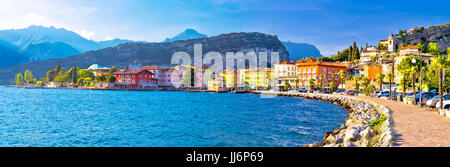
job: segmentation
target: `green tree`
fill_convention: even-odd
[[[113,66],[109,69],[108,74],[111,75],[115,72],[119,70],[114,66]]]
[[[441,55],[440,54],[440,50],[438,45],[437,44],[437,43],[430,42],[428,45],[427,49],[429,53],[430,53],[435,56]]]
[[[285,81],[284,84],[284,89],[286,90],[290,88],[291,86],[289,82],[287,81]]]
[[[83,79],[90,78],[91,80],[95,77],[93,72],[89,70],[85,69],[82,69],[78,71],[78,74],[80,78],[85,78]]]
[[[195,72],[198,71],[193,67],[187,67],[189,68],[185,70],[184,73],[182,81],[182,85],[186,87],[193,87],[196,85],[194,84],[198,82],[198,77],[195,76]]]
[[[28,70],[27,69],[24,73],[24,79],[26,83],[27,84],[28,84],[32,83],[33,79],[33,77],[32,73]]]
[[[24,83],[23,78],[23,77],[21,73],[18,73],[16,76],[16,82],[15,80],[16,85],[23,85],[23,81]]]
[[[353,42],[352,58],[353,61],[359,59],[360,57],[360,53],[358,48],[356,44],[356,41]]]
[[[340,70],[338,73],[340,80],[339,79],[340,83],[339,81],[338,86],[341,85],[344,80],[344,75],[345,77],[346,73],[344,70]]]
[[[410,77],[411,70],[413,65],[412,64],[412,56],[409,56],[405,58],[397,65],[397,69],[402,76],[402,81],[403,85],[402,89],[403,93],[402,96],[404,99],[406,92],[407,87],[406,84],[406,80],[409,75]]]
[[[308,81],[310,89],[311,92],[314,88],[315,83],[316,85],[315,80],[316,79],[310,79],[312,80]]]
[[[428,53],[427,46],[426,44],[419,43],[415,46],[417,47],[424,53]]]
[[[109,75],[106,80],[108,81],[106,82],[114,83],[116,81],[116,77],[113,75]]]
[[[296,89],[298,89],[298,85],[300,81],[299,79],[295,79],[294,81],[296,85]]]
[[[56,71],[57,75],[58,74],[64,69],[61,68],[61,64],[59,60],[57,63],[56,69],[55,67]]]
[[[379,85],[380,91],[382,91],[382,87],[383,81],[385,77],[385,75],[381,73],[378,73],[376,76],[376,82],[380,84]]]
[[[330,82],[330,87],[332,93],[337,87],[336,83],[334,82]]]
[[[394,78],[393,73],[391,72],[389,72],[386,76],[389,81],[389,96],[391,100],[392,98],[392,93],[391,95],[392,89],[392,81]]]
[[[325,74],[324,76],[323,74],[319,76],[320,84],[319,82],[320,86],[319,84],[321,90],[323,85],[323,81],[325,78]]]
[[[356,95],[358,95],[359,90],[359,86],[360,86],[358,82],[362,79],[361,78],[360,76],[354,76],[353,79],[355,82],[355,83],[354,87],[355,85]]]
[[[373,55],[369,57],[371,58],[370,59],[371,63],[375,63],[379,60],[379,56],[377,55]]]
[[[55,82],[64,83],[70,82],[70,78],[69,75],[63,74],[65,75],[57,75],[59,76],[55,77],[55,81],[54,79]]]
[[[442,79],[443,77],[443,69],[445,68],[450,69],[449,67],[450,65],[450,61],[446,60],[444,56],[442,55],[438,55],[431,59],[431,64],[429,72],[430,71],[437,71],[438,75],[438,81],[439,93],[440,105],[440,109],[442,109],[443,97],[443,90],[444,80]],[[445,70],[448,71],[450,70]],[[431,77],[433,77],[432,75]]]
[[[104,82],[108,79],[107,78],[105,75],[101,74],[100,74],[96,76],[95,79],[96,82]]]
[[[78,71],[79,71],[79,67],[73,67],[69,69],[68,73],[69,79],[70,77],[70,82],[72,83],[76,83],[78,80],[79,76]]]
[[[359,85],[362,89],[362,93],[363,92],[365,96],[370,96],[370,95],[375,89],[375,87],[374,86],[370,84],[370,80],[366,77],[362,77],[360,80]]]

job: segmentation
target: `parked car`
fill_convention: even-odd
[[[377,97],[380,93],[382,91],[377,91],[379,90],[375,91],[372,93],[372,96]]]
[[[385,95],[386,93],[388,97],[389,95],[389,91],[383,91],[378,93],[377,93],[375,97],[376,97],[380,98],[383,94]]]
[[[305,88],[299,88],[298,91],[300,92],[304,92],[302,93],[309,91]]]
[[[389,99],[389,94],[390,96],[389,92],[383,92],[378,96],[376,97],[384,99]]]
[[[443,109],[450,109],[450,94],[445,94],[443,97]],[[440,105],[439,98],[438,98],[436,106],[436,108],[440,108]]]
[[[299,92],[295,89],[288,89],[288,92]]]
[[[405,94],[405,98],[403,100],[404,103],[409,103],[407,104],[412,103],[415,101],[414,92],[409,92]],[[416,91],[416,95],[420,93],[421,92]]]
[[[420,98],[422,98],[422,102],[432,98],[436,95],[434,92],[421,92],[423,93],[416,94],[415,100],[417,104],[418,103],[420,102]]]
[[[427,99],[426,106],[433,108],[435,108],[437,103],[439,100],[439,95],[435,96],[432,98],[428,100]]]
[[[354,90],[349,90],[348,92],[347,90],[347,95],[356,95],[356,91]]]

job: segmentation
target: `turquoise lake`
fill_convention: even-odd
[[[348,111],[334,104],[327,102],[287,97],[261,98],[261,95],[245,94],[158,91],[111,91],[89,90],[49,89],[23,89],[0,86],[0,146],[65,147],[79,146],[84,147],[90,146],[97,147],[131,146],[178,147],[217,147],[297,147],[323,141],[324,132],[338,128],[348,116]]]

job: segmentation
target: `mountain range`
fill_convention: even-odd
[[[28,69],[32,71],[33,75],[37,78],[43,77],[48,70],[60,62],[61,66],[66,69],[76,66],[82,68],[87,68],[92,64],[99,64],[110,67],[115,66],[119,68],[125,68],[131,64],[138,63],[142,65],[147,65],[170,66],[173,53],[180,51],[187,52],[191,57],[191,63],[193,59],[194,44],[202,44],[202,50],[203,54],[210,52],[217,52],[223,55],[222,63],[226,62],[226,52],[241,52],[246,53],[253,51],[257,53],[262,52],[267,52],[267,62],[271,61],[271,52],[278,52],[280,61],[285,61],[289,60],[289,55],[284,46],[279,40],[277,36],[255,32],[249,33],[241,33],[232,33],[209,37],[184,40],[179,40],[171,42],[134,43],[119,44],[117,47],[110,47],[93,51],[89,51],[79,55],[75,55],[64,58],[54,59],[54,58],[3,68],[0,69],[0,79],[3,83],[12,84],[15,76],[18,72],[22,73]]]
[[[314,45],[306,43],[299,43],[288,41],[281,41],[290,55],[290,61],[294,61],[298,60],[302,58],[315,57],[315,58],[322,57],[322,56],[320,52]],[[201,38],[207,37],[207,35],[200,33],[193,29],[189,28],[184,31],[171,38],[167,38],[162,42],[170,42],[179,40],[183,40]]]
[[[0,67],[6,67],[12,65],[22,64],[35,61],[45,60],[51,58],[64,58],[68,56],[80,54],[87,51],[101,49],[107,47],[116,46],[119,44],[131,42],[137,42],[135,41],[117,39],[105,41],[99,41],[89,40],[72,31],[67,30],[63,28],[36,26],[33,25],[23,29],[19,29],[1,30],[0,33],[0,55]]]

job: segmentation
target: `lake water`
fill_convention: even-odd
[[[154,91],[109,91],[87,90],[43,89],[23,89],[0,86],[0,146],[158,146],[213,146],[229,146],[233,147],[248,146],[270,147],[274,146],[289,147],[321,142],[325,132],[338,128],[348,116],[348,111],[334,104],[327,102],[285,97],[263,98],[259,95],[246,94]]]

